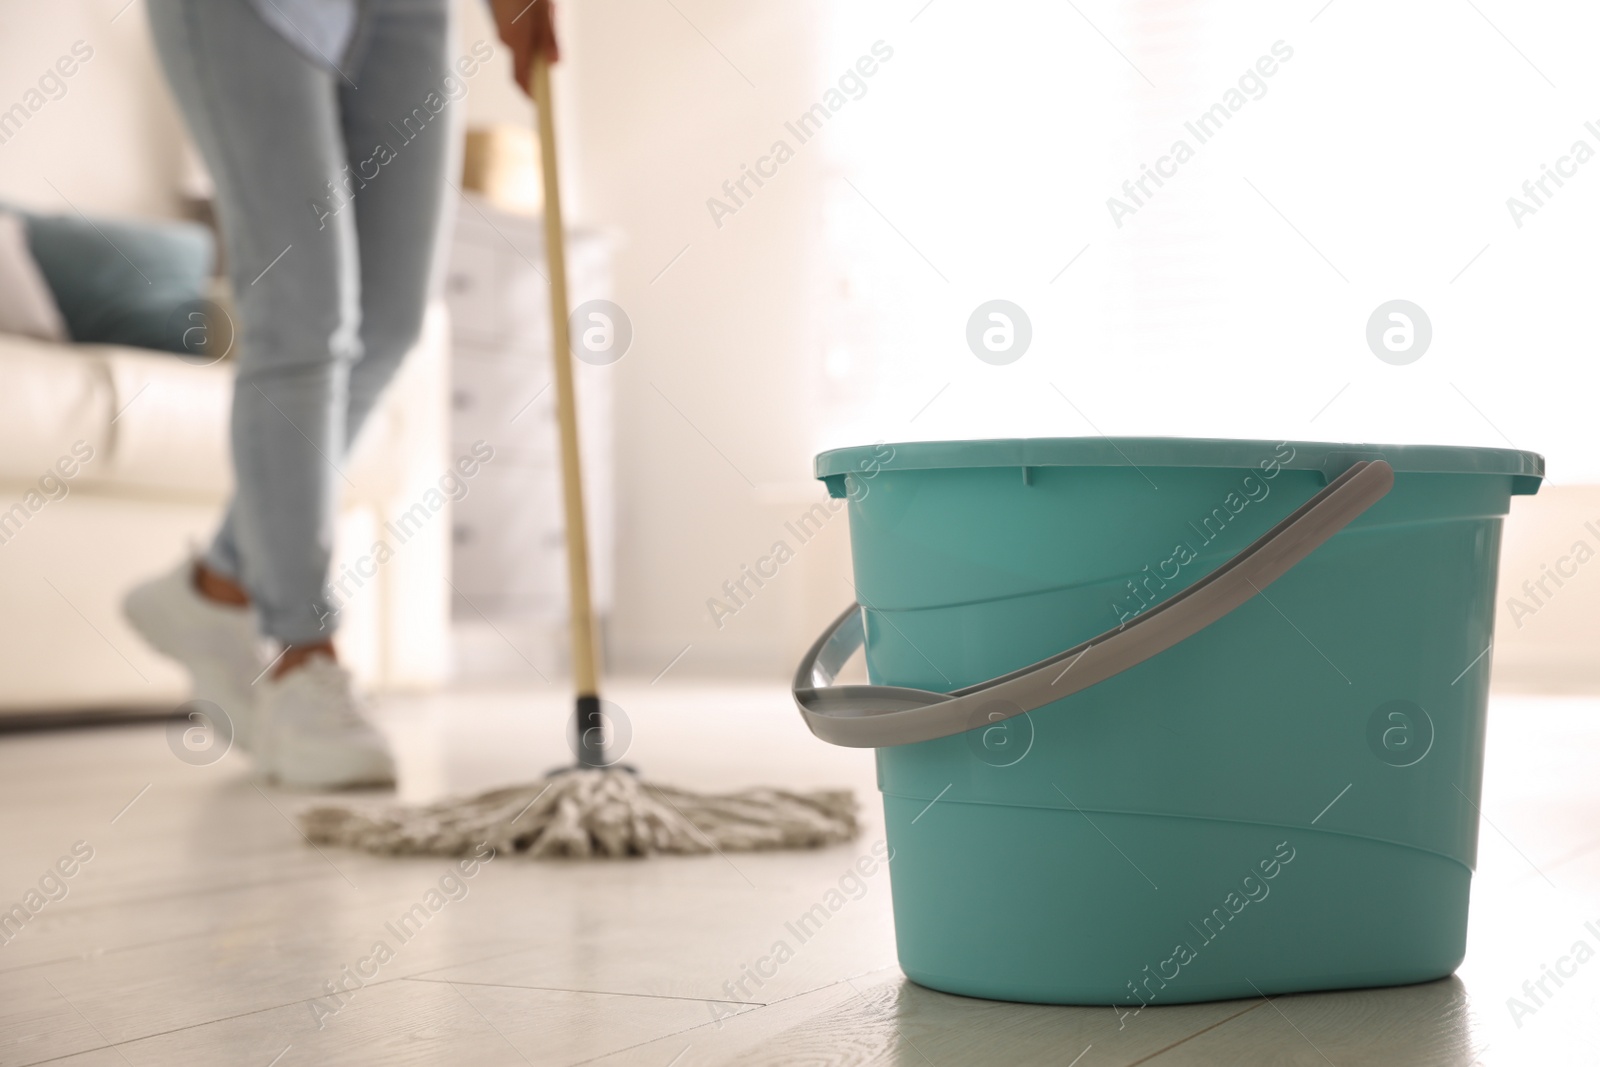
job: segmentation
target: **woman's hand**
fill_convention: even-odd
[[[515,75],[518,84],[528,93],[533,56],[542,55],[552,64],[560,58],[553,27],[552,0],[489,0],[499,34],[503,42],[512,49]]]

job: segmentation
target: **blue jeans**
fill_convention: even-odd
[[[326,586],[339,493],[349,482],[341,468],[357,434],[422,327],[452,134],[451,108],[438,105],[448,67],[446,0],[370,0],[349,51],[334,70],[313,61],[260,19],[249,0],[149,0],[150,23],[171,87],[216,184],[218,211],[236,303],[237,370],[230,431],[236,492],[204,562],[243,585],[256,605],[264,633],[290,645],[328,639],[336,622]]]

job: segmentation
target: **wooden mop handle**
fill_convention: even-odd
[[[561,456],[566,548],[568,567],[572,658],[577,697],[598,698],[599,665],[591,595],[587,531],[582,487],[576,403],[568,318],[569,314],[565,250],[557,166],[549,60],[537,49],[532,59],[531,90],[536,106],[543,185],[543,217],[549,278],[552,354]]]

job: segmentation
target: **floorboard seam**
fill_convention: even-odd
[[[888,965],[872,969],[764,1004],[756,1007],[753,1002],[723,1001],[712,1001],[708,1003],[750,1003],[755,1010],[738,1013],[737,1017],[753,1016],[763,1010],[768,1010],[796,999],[844,986],[849,986],[852,978],[878,973],[895,965]],[[659,1036],[629,1046],[576,1062],[570,1067],[577,1067],[654,1043],[697,1031],[716,1023],[712,1021]],[[852,991],[860,994],[852,985]]]
[[[194,897],[205,897],[220,896],[251,889],[294,884],[319,880],[334,880],[319,870],[317,873],[294,877],[287,877],[174,892],[143,897],[132,897],[124,900],[86,903],[58,910],[57,915],[63,918],[116,908]]]
[[[96,1051],[115,1049],[156,1038],[184,1032],[188,1030],[244,1018],[322,999],[321,995],[275,1004],[252,1010],[200,1021],[163,1031],[159,1031],[83,1049],[44,1060],[33,1061],[29,1064],[17,1067],[30,1067]],[[397,984],[409,980],[414,976],[397,976],[393,978],[365,982],[360,988],[365,989]],[[465,966],[478,961],[474,960],[452,966]]]
[[[765,1007],[774,1002],[739,1001],[716,998],[706,998],[657,994],[620,992],[606,990],[576,989],[568,987],[528,985],[505,982],[473,981],[415,976],[408,976],[399,980],[433,984],[462,985],[478,987],[560,992],[590,995],[669,1000],[688,1003],[725,1004],[741,1004],[759,1007]]]
[[[318,996],[294,1000],[234,1014],[201,1021],[163,1031],[159,1031],[76,1051],[18,1067],[30,1067],[91,1052],[112,1049],[116,1050],[148,1040],[184,1032],[188,1030],[249,1017],[253,1015],[274,1011],[324,998]],[[404,980],[401,976],[394,978],[368,982],[359,988],[366,989],[397,983]]]
[[[1261,1007],[1267,1000],[1261,1000],[1235,1013],[1217,1021],[1183,1038],[1126,1065],[1124,1067],[1138,1067],[1175,1048]]]

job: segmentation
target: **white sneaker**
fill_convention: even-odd
[[[326,789],[394,784],[394,765],[385,738],[363,716],[350,673],[328,657],[314,655],[279,678],[264,679],[258,686],[263,768],[285,786],[304,789]]]
[[[234,744],[248,752],[256,743],[255,694],[251,684],[266,666],[252,608],[223,604],[202,597],[194,585],[195,561],[187,559],[173,571],[138,585],[123,598],[123,613],[131,625],[155,650],[179,662],[190,673],[193,697],[219,705],[232,723]]]

